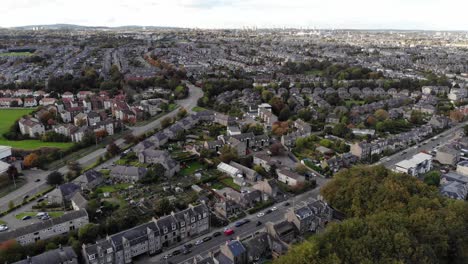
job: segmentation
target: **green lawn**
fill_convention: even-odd
[[[238,185],[233,182],[233,178],[229,177],[227,178],[223,178],[225,179],[220,180],[221,183],[228,187],[230,187],[235,190],[240,191],[240,189],[241,189],[239,185]]]
[[[36,216],[38,212],[22,212],[24,213],[20,213],[14,216],[19,220],[21,219],[25,216],[27,216],[36,217]],[[61,216],[65,214],[64,213],[63,211],[54,211],[52,212],[48,212],[49,216],[52,218],[56,218]]]
[[[193,163],[189,163],[184,169],[183,168],[180,172],[181,175],[185,176],[194,174],[196,170],[203,168],[203,165],[199,162],[191,162]]]
[[[173,104],[169,104],[168,109],[169,113],[170,112],[176,109],[178,106],[177,104],[171,103]]]
[[[24,149],[28,150],[37,149],[43,147],[49,147],[60,148],[65,149],[70,147],[74,144],[70,142],[65,143],[59,142],[42,142],[38,140],[31,140],[11,141],[4,138],[3,134],[8,131],[10,127],[14,124],[14,122],[23,116],[31,113],[35,109],[29,108],[25,109],[0,109],[0,145],[4,145],[19,149]]]
[[[30,52],[7,52],[5,53],[0,53],[0,56],[12,56],[16,57],[25,56],[31,56],[34,54]]]
[[[197,107],[193,107],[192,110],[192,111],[196,112],[200,112],[206,110],[206,109],[202,107],[196,106]]]
[[[0,225],[7,225],[7,223],[5,221],[1,220],[0,221]]]
[[[108,192],[110,193],[115,192],[119,190],[127,189],[128,187],[132,185],[133,184],[127,183],[119,183],[121,184],[109,185],[100,187],[96,190],[99,192],[103,192],[102,193]]]

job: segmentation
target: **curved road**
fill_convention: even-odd
[[[27,183],[19,189],[6,195],[0,199],[0,211],[4,211],[8,209],[9,202],[12,201],[16,204],[21,203],[26,195],[31,197],[40,192],[44,191],[49,187],[46,183],[45,180],[48,174],[53,171],[31,170],[29,171],[24,171],[26,176]],[[181,107],[186,109],[189,113],[192,113],[192,108],[196,106],[199,98],[203,97],[203,91],[198,87],[186,81],[185,83],[189,89],[189,97],[185,99],[176,102]],[[178,111],[173,111],[143,126],[135,127],[131,127],[132,133],[133,135],[138,136],[161,126],[161,120],[167,117],[171,117],[172,118],[176,116]],[[100,157],[105,155],[107,149],[103,148],[95,151],[79,159],[78,162],[84,167],[85,167],[93,163]],[[64,174],[68,171],[67,165],[57,170]],[[114,142],[119,146],[124,143],[124,139],[120,138]],[[35,182],[36,178],[41,180],[39,182]]]

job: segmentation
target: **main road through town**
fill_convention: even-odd
[[[24,172],[27,183],[17,190],[10,193],[0,199],[0,211],[4,211],[8,209],[11,200],[15,204],[21,203],[26,196],[31,197],[47,189],[46,176],[53,171],[30,170]],[[203,96],[203,91],[199,88],[188,82],[185,83],[189,89],[189,95],[186,99],[178,100],[177,103],[181,108],[185,108],[190,113],[192,112],[192,108],[196,106],[198,99]],[[173,118],[177,115],[177,111],[173,111],[143,126],[134,127],[130,127],[133,135],[138,136],[154,129],[160,127],[162,120],[167,117]],[[98,149],[79,159],[78,162],[84,167],[94,163],[100,157],[105,155],[107,149],[103,148],[102,149]],[[120,138],[114,142],[119,146],[124,144],[124,139]],[[68,170],[67,165],[57,170],[62,173],[66,173]],[[36,182],[37,178],[40,181]]]

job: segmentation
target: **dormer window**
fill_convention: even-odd
[[[165,226],[163,229],[164,234],[168,233],[168,230]]]
[[[192,223],[196,222],[195,221],[195,217],[192,217]]]
[[[172,223],[172,230],[175,230],[176,228],[176,224],[174,223]]]
[[[185,222],[180,222],[180,226],[183,227],[185,226]]]

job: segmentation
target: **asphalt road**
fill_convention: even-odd
[[[48,174],[53,171],[43,171],[39,170],[35,172],[34,177],[25,177],[27,182],[25,185],[18,189],[1,198],[0,199],[0,211],[4,211],[8,209],[9,202],[12,201],[16,204],[21,203],[26,195],[31,197],[49,188],[45,181]],[[177,104],[181,107],[186,109],[190,113],[192,112],[192,108],[196,106],[198,99],[203,96],[203,91],[197,87],[188,82],[185,83],[189,89],[189,97],[185,99],[177,101]],[[161,120],[167,117],[171,117],[172,118],[176,116],[178,111],[173,111],[144,126],[134,127],[130,127],[130,128],[135,136],[141,135],[156,128],[160,127]],[[98,158],[106,153],[106,148],[101,148],[79,159],[78,162],[84,167],[85,167],[95,162]],[[69,170],[66,165],[57,170],[64,174]],[[120,146],[125,143],[122,138],[115,141],[116,144]],[[33,181],[38,177],[42,180],[38,182]],[[24,173],[27,175],[31,172],[25,171]]]
[[[434,148],[440,145],[444,145],[454,138],[460,137],[463,129],[464,125],[468,124],[468,121],[460,124],[431,138],[417,144],[407,149],[401,151],[391,156],[382,158],[377,164],[382,164],[389,169],[393,169],[395,166],[395,164],[403,160],[411,158],[414,155],[422,151],[427,151],[428,153]]]
[[[211,232],[186,242],[184,243],[193,243],[192,252],[186,255],[180,254],[169,258],[166,260],[175,263],[182,263],[193,258],[194,257],[201,254],[203,255],[211,251],[217,251],[220,245],[232,238],[242,238],[251,235],[257,231],[264,229],[264,224],[268,222],[277,222],[284,219],[287,209],[310,200],[316,199],[320,191],[320,188],[329,180],[321,177],[317,177],[317,181],[318,187],[314,189],[297,196],[293,197],[288,200],[272,206],[261,211],[264,212],[273,207],[277,207],[277,210],[258,218],[257,214],[247,216],[242,219],[250,219],[250,222],[239,227],[234,227],[233,223],[227,227],[234,229],[234,233],[230,236],[226,236],[223,234],[199,245],[195,246],[196,241],[208,236],[212,237],[214,232],[219,232],[223,233],[224,228],[212,229]],[[137,258],[133,263],[166,263],[164,256],[172,252],[177,249],[182,249],[182,245],[166,250],[159,254],[151,257],[144,255]],[[257,220],[262,222],[261,226],[256,226]],[[287,202],[291,203],[288,207],[283,205]]]

